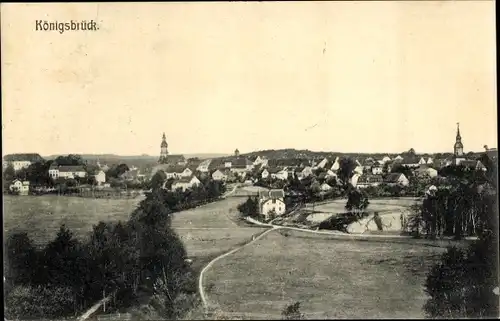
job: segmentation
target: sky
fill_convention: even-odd
[[[452,152],[459,121],[465,151],[482,151],[484,145],[497,148],[495,10],[493,1],[301,2],[183,3],[1,4],[2,78],[2,129],[3,153],[34,152],[44,155],[78,153],[133,155],[160,153],[161,136],[165,131],[170,153],[232,153],[237,147],[241,153],[267,149],[291,148],[338,152],[378,152],[397,153],[413,148],[418,152]],[[34,30],[38,19],[50,21],[95,20],[100,28],[96,31],[67,31],[63,33]]]

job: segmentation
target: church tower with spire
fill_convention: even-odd
[[[459,126],[459,123],[457,123],[457,128],[456,141],[454,145],[454,161],[455,165],[459,165],[461,162],[465,160],[463,148],[463,144],[461,138]]]
[[[168,145],[166,141],[166,138],[165,133],[163,133],[161,145],[161,150],[160,157],[158,162],[161,163],[167,163],[168,151]]]
[[[459,123],[457,123],[457,130],[456,141],[454,145],[454,155],[457,157],[462,157],[464,153],[463,150],[463,145],[461,139],[460,131],[459,127]]]

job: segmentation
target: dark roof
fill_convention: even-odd
[[[222,159],[213,159],[210,163],[208,168],[211,170],[215,169],[219,169],[222,166],[224,166],[224,160]]]
[[[165,170],[165,173],[180,173],[184,172],[184,170],[188,167],[184,166],[171,166]]]
[[[406,164],[418,164],[420,160],[420,157],[415,156],[413,157],[407,156],[406,158],[405,156],[401,162],[401,164],[405,165]]]
[[[284,198],[284,190],[280,189],[273,189],[269,191],[269,197],[272,198]]]
[[[386,176],[385,181],[388,183],[397,183],[401,175],[405,175],[401,173],[391,173]]]
[[[357,182],[358,184],[363,183],[379,183],[383,181],[383,180],[382,176],[378,175],[368,175],[364,174],[359,177]]]
[[[10,154],[6,155],[3,157],[4,161],[22,161],[39,162],[44,161],[44,159],[37,153],[19,153],[15,154]]]
[[[280,170],[280,169],[276,167],[272,167],[267,169],[270,174],[275,174],[279,172]]]
[[[193,179],[194,175],[191,175],[187,177],[182,177],[176,180],[174,183],[188,183]]]
[[[249,160],[246,158],[242,157],[238,157],[230,160],[232,162],[232,166],[243,166],[252,165],[253,163]]]
[[[60,165],[62,166],[58,166],[59,173],[60,172],[84,172],[85,170],[84,166],[80,165]]]
[[[310,165],[310,160],[304,159],[271,159],[267,162],[269,167],[289,166],[294,166],[298,167],[302,165]]]

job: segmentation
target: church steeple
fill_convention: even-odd
[[[457,128],[456,141],[454,147],[454,155],[457,156],[463,156],[463,145],[461,139],[459,124],[458,122],[457,124]]]
[[[166,138],[165,133],[163,133],[161,145],[161,152],[160,154],[159,163],[166,163],[168,154],[168,145],[166,141]]]

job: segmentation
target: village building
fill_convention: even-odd
[[[403,186],[407,186],[409,185],[409,181],[407,177],[404,174],[400,173],[391,173],[387,175],[384,181],[384,183],[385,183],[391,186],[398,185]]]
[[[14,193],[18,193],[20,195],[29,195],[30,185],[29,181],[22,181],[18,179],[17,179],[13,181],[9,187],[9,190]]]
[[[214,171],[211,176],[213,180],[218,181],[226,181],[228,177],[224,172],[223,170],[219,169],[218,169]]]
[[[378,186],[383,183],[383,179],[382,176],[378,175],[362,174],[364,175],[360,175],[357,181],[356,186],[358,188],[365,188],[371,186]]]
[[[21,169],[26,168],[33,164],[37,162],[43,162],[44,160],[39,154],[35,153],[20,153],[16,154],[11,154],[3,156],[3,167],[4,169],[11,165],[16,172]]]
[[[87,172],[83,165],[58,165],[54,163],[49,167],[48,173],[50,177],[54,180],[59,178],[68,179],[73,179],[77,177],[82,178],[87,176]]]
[[[201,184],[200,180],[196,177],[196,176],[193,175],[185,177],[181,177],[176,180],[172,183],[171,190],[174,191],[180,189],[183,191],[185,191]],[[166,183],[167,182],[163,183],[166,184]]]
[[[98,186],[103,185],[106,181],[106,176],[105,172],[101,169],[99,169],[95,171],[93,176],[94,176],[96,183]]]
[[[432,178],[438,176],[438,171],[435,169],[431,167],[424,165],[425,166],[421,166],[413,171],[413,172],[416,177],[422,178],[429,177],[427,178]]]
[[[209,159],[201,161],[199,165],[197,166],[196,170],[200,172],[208,172],[211,161],[212,160]]]
[[[298,174],[298,179],[300,179],[300,180],[310,176],[313,175],[312,168],[313,167],[307,166],[301,169],[300,170]]]
[[[284,190],[280,189],[271,189],[267,193],[263,192],[259,192],[259,213],[264,216],[266,220],[269,219],[272,214],[279,216],[284,214],[286,210],[286,206],[284,200],[285,195]]]

